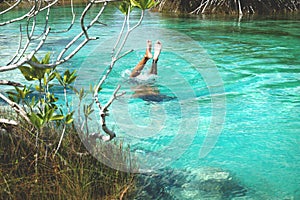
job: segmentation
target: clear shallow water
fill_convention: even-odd
[[[300,93],[300,53],[299,17],[285,18],[244,19],[239,23],[237,19],[199,18],[181,18],[153,13],[147,13],[141,27],[136,30],[128,41],[127,49],[133,48],[135,51],[119,61],[105,85],[101,97],[106,101],[117,84],[121,83],[126,95],[114,102],[108,124],[117,132],[117,139],[131,144],[132,152],[139,156],[145,167],[153,168],[156,164],[160,165],[166,163],[175,169],[196,169],[206,167],[220,168],[231,172],[248,191],[247,196],[239,199],[300,199],[300,193]],[[79,76],[76,86],[87,87],[97,81],[110,61],[110,50],[123,18],[116,13],[111,17],[112,9],[102,20],[110,26],[92,30],[91,35],[101,36],[100,41],[94,41],[70,62],[62,67],[77,68]],[[161,94],[177,98],[161,102],[151,102],[136,98],[131,98],[137,85],[127,79],[130,71],[143,55],[146,39],[161,40],[163,44],[163,50],[159,62],[159,75],[150,81],[139,80],[139,84],[159,90]],[[223,129],[212,151],[205,158],[200,158],[199,152],[215,115],[222,122],[224,110],[226,111],[225,122],[217,125]],[[51,45],[42,51],[56,51],[67,41],[58,35],[48,40]],[[16,27],[11,25],[11,29],[0,29],[0,36],[1,45],[10,41],[6,40],[6,33],[16,33]],[[69,21],[68,15],[55,16],[60,19],[53,22],[56,29]],[[9,79],[14,72],[0,74],[0,79]],[[0,55],[1,61],[12,52],[1,50]],[[224,96],[226,100],[226,105],[221,101]],[[72,33],[79,32],[77,26]],[[214,108],[221,113],[214,114]],[[152,63],[149,62],[146,71]]]

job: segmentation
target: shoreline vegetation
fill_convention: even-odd
[[[58,144],[58,140],[62,127],[52,124],[45,126],[40,134],[40,143],[36,146],[36,135],[32,132],[33,128],[27,122],[22,121],[17,125],[0,124],[0,164],[1,168],[0,173],[1,177],[0,184],[0,199],[75,199],[112,199],[124,199],[134,191],[135,187],[135,174],[116,170],[107,166],[91,155],[87,150],[79,136],[81,133],[71,125],[66,128],[65,136],[58,154],[54,156],[53,151]],[[96,145],[94,151],[104,152],[109,150],[113,154],[115,159],[122,165],[130,163],[131,168],[135,164],[129,160],[129,149],[122,146],[122,143],[114,142]],[[11,119],[20,121],[11,109],[7,107],[0,107],[0,116],[9,116]]]
[[[258,15],[276,14],[299,13],[300,7],[300,2],[292,0],[263,0],[265,1],[257,0],[249,0],[245,1],[239,0],[226,0],[222,1],[208,0],[207,1],[201,0],[176,0],[172,1],[166,0],[159,0],[157,6],[151,9],[152,11],[157,12],[167,13],[184,14],[189,14],[196,15],[205,14],[238,15],[245,15],[260,14]],[[0,9],[5,9],[12,5],[16,1],[10,0],[0,0]],[[29,7],[34,2],[26,1],[22,1],[15,9]],[[71,0],[60,0],[55,6],[66,6],[70,5]],[[88,3],[88,0],[73,0],[73,5],[84,5]]]
[[[181,14],[219,14],[234,15],[257,14],[270,14],[295,13],[299,11],[300,7],[300,1],[288,0],[248,0],[244,1],[240,0],[225,0],[221,1],[211,0],[176,0],[172,1],[166,0],[161,0],[157,7],[155,9],[160,12],[169,12]]]

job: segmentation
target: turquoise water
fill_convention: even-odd
[[[245,197],[235,199],[300,199],[300,74],[300,33],[299,16],[253,18],[243,18],[240,22],[237,18],[199,17],[177,17],[147,12],[142,25],[132,33],[125,48],[135,50],[116,63],[115,67],[103,88],[100,97],[105,103],[118,83],[126,94],[113,103],[107,124],[117,132],[117,140],[130,144],[132,153],[139,157],[143,170],[155,170],[165,167],[194,170],[205,167],[220,168],[230,172],[248,191]],[[69,62],[60,68],[77,69],[79,76],[75,86],[88,88],[90,84],[95,84],[110,62],[110,52],[122,22],[122,16],[110,8],[101,21],[109,25],[105,26],[98,25],[91,31],[91,35],[100,36],[99,41],[93,41]],[[149,77],[144,74],[134,82],[128,78],[130,71],[143,55],[147,38],[154,42],[159,39],[164,44],[158,65],[158,76]],[[141,85],[149,89],[158,91],[162,95],[175,98],[167,98],[163,101],[146,101],[140,98],[133,98],[136,88]],[[5,45],[14,45],[17,41],[7,41],[8,34],[17,34],[16,25],[4,30],[1,26],[0,33],[1,50],[0,55],[1,64],[12,51],[3,50]],[[54,55],[68,40],[68,34],[59,34],[48,39],[48,47],[41,52],[51,51]],[[59,29],[70,20],[68,15],[55,9],[57,20],[52,20],[52,28]],[[0,79],[9,79],[14,74],[15,79],[22,81],[22,77],[13,72],[0,74]],[[200,157],[200,152],[203,147],[209,149],[208,154]],[[138,12],[133,12],[132,23],[138,18]],[[208,134],[215,143],[205,143]],[[79,32],[79,27],[75,26],[71,33]],[[144,72],[152,65],[150,60]],[[77,101],[75,97],[69,96],[75,102],[75,108]],[[98,118],[95,113],[92,124]],[[92,129],[97,130],[98,126],[93,124]]]

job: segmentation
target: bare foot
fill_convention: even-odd
[[[153,60],[156,61],[157,61],[161,51],[162,47],[162,45],[160,41],[157,41],[155,45],[154,50],[155,51],[154,54]]]
[[[151,50],[152,46],[152,42],[149,40],[147,40],[147,46],[146,50],[145,57],[149,59],[152,58]]]

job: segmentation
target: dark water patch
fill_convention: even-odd
[[[258,87],[261,88],[277,89],[281,89],[294,88],[298,86],[300,86],[300,80],[297,80],[293,81],[288,81],[276,83],[262,84]]]
[[[137,193],[134,199],[158,199],[169,200],[192,199],[231,199],[237,197],[243,197],[247,195],[247,189],[239,183],[236,179],[230,172],[221,169],[208,167],[207,168],[203,168],[184,170],[175,170],[170,168],[164,169],[160,171],[151,173],[140,174],[137,180],[138,184],[141,189]]]

